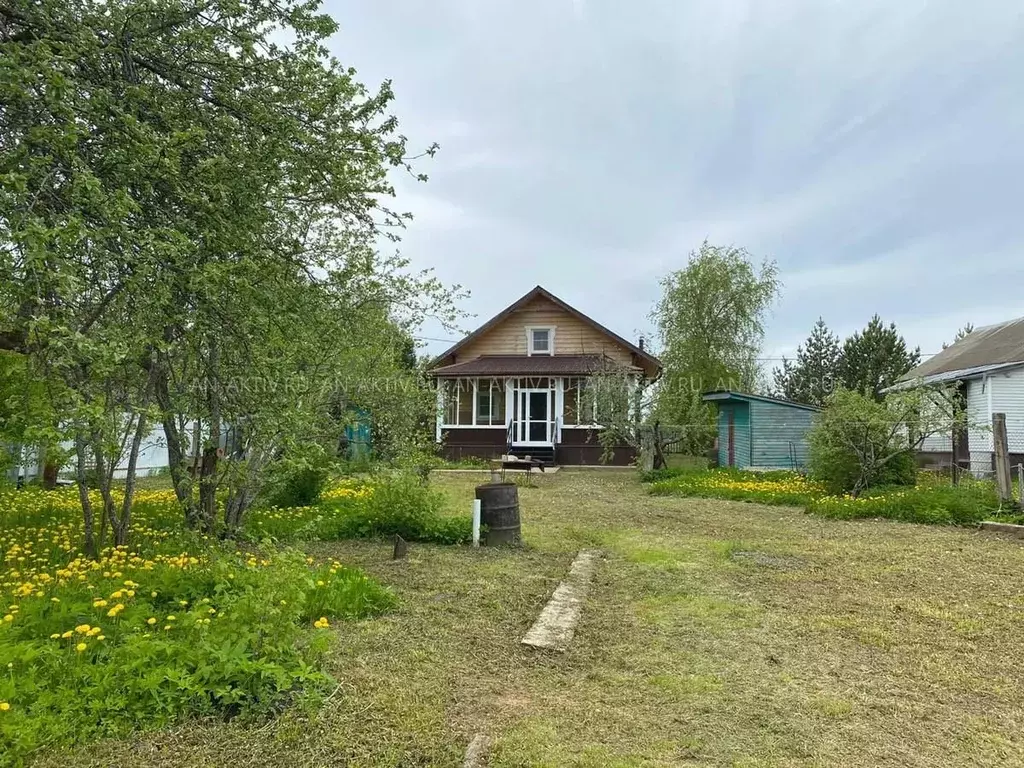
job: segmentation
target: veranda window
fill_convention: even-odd
[[[505,388],[504,381],[500,379],[478,379],[476,393],[476,424],[486,426],[505,425]]]
[[[583,377],[564,378],[563,389],[563,425],[573,426],[594,424],[596,417],[596,404],[593,393],[588,390],[588,378]]]
[[[451,379],[443,382],[444,411],[443,418],[444,426],[503,426],[505,422],[505,387],[503,379]]]

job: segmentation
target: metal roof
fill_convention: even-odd
[[[1024,317],[976,329],[964,337],[902,376],[900,382],[934,383],[940,381],[966,378],[1015,364],[1024,364]]]
[[[718,390],[703,393],[702,399],[707,402],[719,402],[733,400],[748,402],[752,400],[765,402],[808,410],[815,411],[820,411],[820,407],[804,403],[766,396],[736,392],[728,390]]]
[[[604,371],[622,370],[623,368],[605,355],[534,355],[530,356],[500,355],[488,356],[484,355],[467,361],[429,370],[430,375],[441,377],[473,376],[528,375],[546,376],[551,375],[587,375]],[[641,369],[631,367],[626,370],[637,371]]]

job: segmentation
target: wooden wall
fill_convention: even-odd
[[[454,363],[463,362],[485,355],[524,355],[528,354],[526,326],[544,326],[555,327],[555,355],[604,354],[623,365],[631,365],[632,353],[597,330],[543,298],[538,297],[494,327],[458,351]]]

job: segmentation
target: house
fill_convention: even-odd
[[[807,464],[807,434],[819,409],[814,406],[765,396],[728,391],[714,391],[703,394],[703,400],[718,405],[718,465],[738,468],[779,469],[799,470]]]
[[[507,454],[532,457],[549,464],[576,465],[601,463],[603,448],[598,439],[596,404],[587,384],[595,374],[610,371],[623,372],[631,381],[653,381],[661,372],[661,362],[642,347],[626,340],[538,285],[435,359],[428,373],[437,380],[437,412],[436,437],[446,458],[457,460],[468,457],[497,458]],[[635,459],[634,451],[627,446],[614,447],[609,463],[626,465]]]
[[[911,387],[943,384],[956,386],[966,407],[968,427],[957,434],[937,435],[926,438],[920,449],[919,462],[950,466],[953,462],[977,475],[987,475],[995,468],[991,429],[992,413],[1005,413],[1011,465],[1024,462],[1024,317],[1009,321],[977,329],[904,375],[889,391]]]

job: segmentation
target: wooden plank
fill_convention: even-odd
[[[562,651],[566,650],[573,637],[581,614],[583,602],[589,589],[600,555],[599,551],[583,550],[575,558],[566,579],[561,582],[535,622],[522,640],[522,644],[539,649]]]
[[[988,521],[980,523],[980,529],[991,532],[1004,533],[1019,538],[1024,538],[1024,525],[1020,525]]]
[[[1001,503],[1015,506],[1015,500],[1013,495],[1008,448],[1005,413],[992,413],[993,444],[994,448],[996,483]]]
[[[491,743],[490,739],[486,734],[480,733],[475,736],[468,746],[464,757],[463,768],[484,768],[488,763],[488,757]]]

